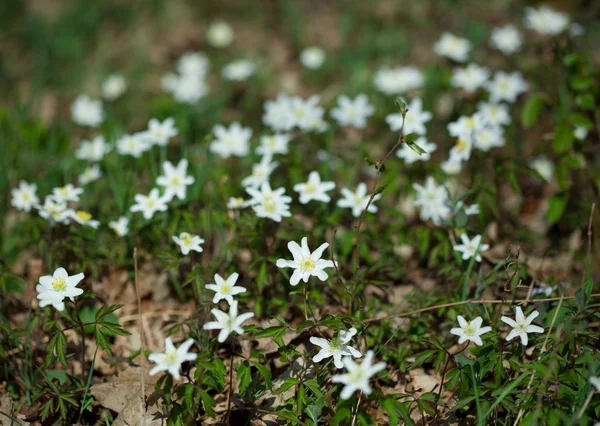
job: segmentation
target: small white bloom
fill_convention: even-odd
[[[290,217],[289,204],[292,200],[291,197],[285,195],[285,188],[279,188],[275,190],[271,189],[270,184],[265,182],[261,186],[260,190],[249,187],[245,189],[252,198],[248,202],[252,207],[258,217],[264,217],[269,218],[277,222],[281,221],[283,217]]]
[[[468,58],[468,55],[472,47],[471,42],[465,39],[456,36],[448,32],[444,32],[439,41],[435,43],[433,49],[436,54],[447,57],[458,62],[466,62]]]
[[[99,165],[95,164],[93,166],[86,168],[83,172],[78,178],[78,183],[81,185],[85,185],[94,181],[98,179],[102,176]]]
[[[64,268],[60,267],[54,271],[54,274],[40,277],[39,284],[35,287],[38,293],[37,297],[40,301],[39,306],[42,307],[51,305],[59,311],[63,311],[65,307],[64,299],[67,297],[73,301],[75,297],[80,295],[85,291],[77,286],[84,277],[83,272],[73,276],[69,276],[67,272]]]
[[[170,201],[175,197],[179,198],[181,200],[185,199],[187,190],[187,186],[192,185],[195,181],[194,177],[187,175],[188,162],[185,158],[181,160],[175,168],[168,160],[163,163],[163,175],[157,177],[156,181],[157,185],[165,187],[165,191],[164,198]]]
[[[121,96],[127,89],[127,82],[124,76],[120,74],[112,74],[106,78],[102,84],[101,89],[102,95],[106,100],[111,101],[115,100]]]
[[[357,364],[354,360],[349,357],[345,357],[342,361],[347,371],[346,374],[332,376],[332,383],[342,383],[345,385],[340,395],[341,398],[346,400],[349,399],[356,390],[360,390],[366,395],[371,394],[372,390],[369,384],[370,378],[387,367],[385,362],[380,362],[373,365],[374,352],[369,350],[361,364]]]
[[[466,319],[460,315],[456,316],[460,326],[460,328],[451,328],[450,333],[459,336],[459,340],[458,343],[461,344],[468,340],[474,342],[477,346],[482,346],[483,342],[480,336],[492,330],[492,328],[488,326],[484,327],[481,327],[483,321],[481,317],[478,317],[471,321],[464,320]]]
[[[473,115],[482,120],[485,124],[495,126],[507,125],[511,123],[511,118],[509,112],[508,106],[503,104],[493,103],[489,102],[489,103],[482,102],[478,104],[477,114]]]
[[[520,50],[522,45],[522,37],[520,32],[512,25],[506,25],[506,26],[493,29],[490,40],[490,45],[504,54],[509,55],[514,53]]]
[[[288,145],[291,139],[291,135],[287,134],[274,134],[272,135],[265,135],[261,136],[260,141],[260,145],[256,148],[256,153],[260,155],[288,154]]]
[[[179,246],[182,254],[184,255],[188,255],[190,251],[195,251],[199,253],[203,252],[203,248],[201,246],[202,242],[203,244],[205,240],[196,235],[190,234],[186,232],[182,232],[179,236],[172,236],[173,241]]]
[[[441,169],[448,175],[456,175],[460,173],[462,169],[462,161],[455,158],[456,157],[452,157],[447,160],[440,163]]]
[[[284,268],[289,267],[295,269],[290,279],[290,284],[295,287],[302,279],[306,284],[311,276],[316,276],[322,281],[328,280],[328,274],[323,270],[326,268],[334,267],[333,261],[321,259],[324,251],[330,244],[324,243],[311,253],[307,243],[307,237],[303,237],[300,245],[293,241],[288,242],[288,248],[293,256],[293,260],[278,259],[276,265],[280,268]]]
[[[146,133],[147,139],[150,143],[161,146],[166,146],[169,142],[170,139],[178,134],[178,130],[175,127],[175,122],[173,118],[169,117],[162,122],[156,119],[149,120],[148,125],[148,129]]]
[[[530,161],[530,167],[538,173],[542,178],[548,182],[552,180],[554,173],[554,164],[544,156],[540,156]]]
[[[217,321],[209,322],[204,325],[203,329],[208,330],[212,330],[216,329],[221,330],[217,338],[218,342],[223,343],[232,332],[236,332],[240,335],[244,334],[244,330],[241,326],[245,321],[254,316],[254,313],[251,312],[238,315],[238,302],[234,300],[230,305],[229,312],[227,313],[215,308],[211,310]]]
[[[397,157],[403,159],[407,164],[411,164],[417,161],[426,161],[430,160],[431,154],[433,152],[437,149],[437,145],[435,143],[429,142],[426,137],[422,136],[416,139],[414,143],[424,150],[426,152],[422,154],[417,153],[406,144],[404,142],[401,146],[396,152]]]
[[[233,296],[247,291],[246,288],[235,285],[239,277],[239,273],[232,273],[227,279],[223,279],[219,274],[215,274],[214,277],[215,283],[207,284],[205,288],[216,292],[212,302],[216,304],[223,299],[227,301],[230,306],[234,301]]]
[[[68,184],[62,187],[57,187],[52,190],[52,198],[59,203],[64,203],[72,201],[73,202],[79,202],[79,195],[84,192],[83,188],[77,188],[72,184]]]
[[[44,218],[48,220],[52,224],[57,223],[68,224],[71,216],[71,210],[67,208],[66,202],[61,202],[55,201],[53,196],[49,196],[45,198],[43,206],[38,205],[34,206],[39,210],[39,215]]]
[[[567,14],[555,11],[547,6],[543,6],[536,8],[527,7],[525,11],[525,20],[524,24],[526,28],[532,29],[537,32],[543,35],[557,35],[563,32],[568,28],[570,21]]]
[[[595,376],[591,376],[589,380],[590,384],[594,387],[596,388],[596,392],[600,393],[600,377]]]
[[[129,223],[129,219],[126,217],[122,216],[116,221],[110,221],[108,226],[119,236],[122,237],[126,235],[129,231],[128,227]]]
[[[519,336],[524,347],[528,345],[528,333],[544,333],[544,328],[535,325],[531,325],[532,321],[539,315],[539,311],[533,311],[526,319],[520,306],[517,306],[515,310],[516,312],[516,316],[515,320],[505,316],[500,319],[514,329],[506,336],[506,340],[509,341],[518,336]]]
[[[473,145],[472,138],[467,139],[458,139],[456,143],[450,150],[450,159],[455,162],[466,161],[470,159],[472,151]]]
[[[143,153],[151,149],[152,145],[148,138],[147,132],[139,132],[134,134],[129,135],[125,135],[117,141],[117,150],[119,154],[124,155],[130,155],[136,158],[140,158]]]
[[[448,123],[447,128],[450,135],[457,138],[462,139],[472,140],[473,134],[476,129],[483,127],[483,123],[475,113],[474,115],[470,116],[460,116],[456,121]]]
[[[396,95],[404,93],[408,91],[420,88],[424,85],[425,79],[420,70],[413,66],[408,66],[395,68],[381,67],[374,75],[374,84],[378,90],[388,95]]]
[[[366,122],[367,118],[373,115],[375,111],[374,105],[369,104],[368,99],[366,94],[359,94],[353,100],[345,95],[341,95],[338,99],[337,107],[331,110],[331,115],[341,126],[351,126],[360,129],[366,127]]]
[[[424,135],[428,132],[424,124],[430,121],[432,117],[432,113],[428,111],[424,111],[421,98],[416,97],[412,99],[410,103],[407,106],[408,111],[405,116],[404,121],[401,113],[396,113],[390,114],[385,118],[392,131],[399,131],[402,127],[402,123],[404,122],[403,134],[415,133],[419,135]]]
[[[472,63],[467,66],[468,67],[455,69],[451,81],[454,86],[460,88],[464,89],[467,93],[471,93],[484,86],[490,75],[489,70],[476,64]]]
[[[313,95],[307,99],[303,99],[299,97],[293,97],[290,101],[290,112],[293,125],[304,131],[318,130],[326,125],[323,121],[324,109],[318,105],[320,99],[320,95]]]
[[[78,148],[75,152],[75,157],[79,159],[84,160],[96,162],[101,161],[107,153],[111,152],[111,146],[107,144],[104,137],[100,135],[95,137],[92,141],[83,140]]]
[[[471,204],[465,208],[465,213],[467,216],[476,215],[480,213],[480,208],[479,204]],[[457,205],[457,208],[460,208],[462,205],[460,201]]]
[[[23,211],[30,212],[32,208],[39,203],[39,199],[36,194],[37,190],[37,184],[33,183],[29,184],[28,182],[21,180],[18,187],[11,190],[12,199],[11,200],[11,205],[17,209]]]
[[[466,234],[461,234],[461,238],[462,244],[455,245],[453,248],[455,251],[462,252],[462,259],[465,260],[475,257],[475,261],[480,262],[482,261],[481,253],[485,251],[489,248],[489,245],[481,243],[482,237],[481,235],[476,235],[470,240]]]
[[[223,48],[229,46],[232,42],[234,38],[234,32],[231,26],[227,23],[223,21],[214,21],[209,27],[207,31],[206,36],[208,42],[212,47],[219,48]]]
[[[153,352],[148,356],[148,360],[157,364],[149,371],[149,375],[152,376],[162,371],[168,371],[173,376],[174,380],[180,380],[180,370],[183,362],[196,360],[198,354],[188,352],[194,342],[193,338],[188,339],[177,348],[173,344],[171,337],[167,337],[165,340],[165,353]]]
[[[71,210],[70,213],[70,217],[76,222],[82,225],[89,226],[95,229],[99,228],[100,222],[92,219],[92,215],[87,211],[79,210],[75,211]]]
[[[266,101],[264,105],[264,113],[262,119],[264,124],[271,127],[274,131],[289,131],[295,126],[295,118],[292,112],[292,98],[284,93],[280,93],[275,100]]]
[[[331,340],[315,337],[310,337],[310,342],[322,349],[313,358],[313,362],[319,362],[326,358],[333,357],[336,368],[339,369],[343,368],[342,357],[349,356],[359,358],[363,355],[359,351],[347,344],[357,332],[357,331],[354,327],[347,331],[340,330],[337,337]]]
[[[248,202],[241,197],[230,197],[227,203],[227,208],[232,209],[239,209],[247,206]]]
[[[254,63],[249,60],[241,59],[230,63],[223,67],[222,72],[222,76],[227,80],[239,82],[239,81],[243,81],[255,74],[256,67]]]
[[[328,203],[331,199],[329,195],[326,192],[335,188],[336,184],[332,181],[322,182],[319,173],[313,170],[309,175],[308,181],[294,185],[293,189],[300,194],[299,200],[301,204],[306,204],[312,200]]]
[[[352,192],[350,189],[342,188],[341,192],[344,198],[338,200],[337,205],[339,207],[352,209],[352,213],[354,217],[359,217],[363,212],[367,205],[371,195],[367,193],[367,185],[361,182],[357,186],[356,191]],[[368,208],[368,212],[372,213],[376,213],[378,209],[374,202],[381,198],[381,194],[376,194]]]
[[[309,69],[314,70],[321,68],[326,58],[326,54],[325,50],[320,47],[316,46],[312,46],[304,49],[300,54],[300,61],[303,66]]]
[[[419,184],[413,184],[413,188],[417,191],[417,195],[415,199],[414,205],[421,208],[420,211],[420,218],[424,221],[431,219],[435,225],[440,225],[441,221],[449,219],[451,215],[451,210],[449,206],[448,194],[444,185],[437,185],[433,178],[429,176],[426,181],[425,187]]]
[[[172,92],[174,99],[179,102],[192,105],[195,104],[209,93],[209,88],[203,78],[193,74],[188,75],[182,75],[170,80],[171,87],[168,91]],[[166,79],[163,83],[163,87],[166,82]]]
[[[222,125],[216,125],[213,129],[216,139],[210,143],[209,150],[222,158],[227,158],[233,155],[235,156],[242,157],[246,156],[249,152],[249,142],[252,135],[252,129],[243,127],[237,122],[233,122],[228,129]]]
[[[505,140],[503,130],[500,126],[488,126],[488,127],[480,128],[475,129],[473,136],[473,148],[479,149],[485,152],[489,151],[492,148],[505,146]]]
[[[201,52],[185,52],[178,60],[177,65],[177,69],[183,79],[194,78],[201,80],[205,77],[208,72],[210,63],[206,55]]]
[[[98,127],[104,121],[104,113],[101,101],[91,99],[86,95],[79,95],[71,106],[72,121],[83,126]]]
[[[588,134],[588,130],[586,127],[582,126],[575,126],[574,132],[574,136],[578,139],[581,140],[585,140]]]
[[[249,176],[243,179],[241,183],[243,187],[247,187],[258,188],[264,183],[268,182],[272,172],[273,172],[279,163],[275,161],[272,161],[272,157],[270,155],[266,155],[262,157],[260,162],[252,166],[252,174]]]
[[[515,71],[509,74],[503,71],[497,71],[494,75],[494,79],[487,84],[487,88],[490,93],[490,101],[495,102],[505,101],[510,103],[515,102],[519,95],[527,91],[529,86],[527,82],[519,71]]]
[[[167,200],[165,197],[161,197],[158,189],[155,188],[150,191],[149,195],[137,194],[134,196],[135,204],[130,207],[130,212],[142,212],[145,219],[151,219],[156,211],[166,211],[168,208],[167,204]]]

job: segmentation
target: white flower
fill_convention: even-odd
[[[194,177],[187,175],[187,171],[188,163],[187,159],[181,159],[177,166],[175,167],[168,161],[163,162],[163,171],[164,175],[158,176],[156,180],[157,185],[165,187],[165,191],[164,198],[171,201],[175,196],[181,200],[185,200],[186,194],[187,186],[192,185],[195,181]]]
[[[515,102],[518,96],[528,90],[528,84],[521,73],[519,71],[515,71],[509,74],[503,71],[497,71],[494,75],[493,81],[488,82],[487,87],[490,93],[490,101],[494,102],[505,101],[510,103]]]
[[[494,103],[488,102],[490,103],[480,102],[477,108],[477,113],[473,116],[475,116],[482,120],[485,124],[495,126],[507,125],[511,123],[511,118],[509,112],[508,106],[503,104]]]
[[[207,95],[209,91],[208,87],[202,77],[194,74],[175,76],[175,78],[170,80],[169,87],[165,88],[172,93],[176,101],[188,104],[194,104]],[[165,87],[166,79],[163,83],[163,87]]]
[[[420,88],[424,85],[424,77],[420,70],[413,66],[390,68],[384,67],[380,68],[374,75],[374,84],[378,90],[388,95],[395,95],[404,93],[408,91]]]
[[[70,217],[76,222],[82,225],[90,226],[95,229],[99,228],[100,222],[92,219],[92,215],[89,212],[81,210],[74,211],[70,209]]]
[[[54,197],[50,196],[45,198],[43,206],[38,205],[34,206],[39,210],[39,215],[44,218],[48,220],[52,224],[57,223],[68,224],[71,214],[71,210],[67,208],[66,202],[59,202],[54,200]]]
[[[476,64],[472,63],[467,66],[468,67],[455,69],[451,81],[454,86],[463,89],[468,93],[472,93],[479,88],[484,86],[490,75],[489,70]]]
[[[241,81],[245,80],[254,75],[256,67],[254,63],[249,60],[241,59],[230,63],[223,67],[222,72],[222,76],[226,79],[232,81]]]
[[[107,100],[111,101],[115,100],[121,96],[127,89],[127,82],[124,76],[120,74],[112,74],[106,78],[102,84],[101,88],[102,96]]]
[[[83,172],[78,178],[78,183],[81,185],[85,185],[94,181],[98,179],[102,176],[99,165],[95,164],[93,166],[86,168]]]
[[[557,12],[546,6],[541,6],[537,9],[529,7],[525,9],[525,20],[524,24],[526,28],[532,29],[543,35],[557,35],[563,32],[567,29],[570,22],[569,18],[565,13]]]
[[[280,268],[284,268],[289,267],[295,269],[290,279],[290,284],[295,287],[302,279],[306,284],[311,276],[316,276],[322,281],[328,280],[328,274],[323,270],[326,268],[334,267],[333,261],[321,259],[324,251],[330,244],[324,243],[311,253],[307,243],[307,237],[303,237],[301,241],[301,246],[293,241],[288,242],[288,248],[293,256],[293,260],[278,259],[276,265]]]
[[[126,217],[122,216],[116,221],[110,221],[108,226],[119,236],[122,237],[126,235],[127,235],[128,231],[129,219]]]
[[[458,160],[454,157],[452,157],[447,160],[440,163],[440,165],[443,171],[448,175],[455,175],[459,173],[462,169],[462,160]]]
[[[64,268],[60,267],[54,271],[54,274],[40,277],[39,284],[35,287],[38,293],[37,297],[40,301],[39,306],[42,307],[51,305],[59,311],[63,311],[65,307],[64,299],[67,297],[73,301],[75,297],[80,295],[84,292],[83,289],[76,287],[80,281],[84,278],[84,274],[80,273],[70,277]]]
[[[467,139],[458,139],[456,143],[450,150],[450,159],[455,162],[466,161],[470,159],[473,146],[472,138]]]
[[[417,97],[412,99],[410,103],[407,106],[408,111],[404,119],[404,123],[403,134],[415,133],[419,135],[425,135],[427,131],[425,124],[432,119],[432,113],[427,111],[423,111],[422,100]],[[392,131],[399,131],[402,127],[403,118],[401,113],[392,113],[385,118]]]
[[[212,302],[216,304],[223,299],[227,301],[230,306],[234,301],[233,296],[247,291],[246,288],[239,286],[235,285],[239,277],[239,273],[232,273],[227,279],[223,279],[219,274],[215,274],[214,277],[215,283],[207,284],[205,288],[216,292]]]
[[[324,109],[318,105],[320,99],[320,95],[314,95],[305,100],[299,97],[292,97],[290,103],[290,111],[293,125],[305,131],[317,130],[323,123],[322,118],[324,114]]]
[[[150,191],[148,196],[141,194],[137,194],[134,196],[135,204],[130,207],[130,212],[136,212],[141,211],[145,219],[151,219],[156,211],[165,211],[168,209],[167,202],[167,198],[159,196],[159,190],[155,188]]]
[[[366,207],[370,198],[370,194],[367,193],[367,185],[364,183],[358,183],[355,193],[346,188],[342,188],[341,192],[344,198],[338,200],[337,205],[339,207],[352,209],[352,213],[354,217],[359,217]],[[368,208],[368,212],[375,213],[379,210],[374,204],[374,202],[381,198],[381,194],[376,194]]]
[[[37,190],[37,184],[33,183],[29,184],[28,182],[21,180],[18,187],[11,190],[12,199],[11,200],[11,205],[17,209],[23,211],[30,212],[32,208],[39,203],[39,199],[36,194]]]
[[[232,209],[239,209],[247,206],[248,202],[241,197],[230,197],[227,203],[227,208]]]
[[[480,213],[480,208],[479,204],[472,204],[468,206],[467,206],[464,211],[467,216],[476,215]],[[463,207],[465,204],[461,201],[457,204],[456,208],[459,209]]]
[[[107,144],[103,136],[97,136],[91,141],[83,140],[78,148],[75,152],[75,157],[79,159],[84,160],[96,162],[101,161],[107,153],[111,151],[111,146]]]
[[[285,188],[279,188],[275,190],[272,190],[269,183],[266,182],[261,185],[260,191],[254,188],[246,188],[246,190],[252,198],[248,202],[252,207],[258,217],[264,217],[269,218],[277,222],[281,221],[283,217],[290,217],[289,204],[292,200],[290,196],[284,196]]]
[[[264,183],[268,182],[271,174],[278,165],[279,163],[275,161],[272,161],[272,157],[269,155],[265,155],[260,162],[252,166],[252,174],[249,176],[243,179],[241,183],[243,187],[247,187],[258,188]]]
[[[501,147],[505,145],[505,140],[503,130],[500,126],[492,126],[476,129],[473,134],[473,148],[479,149],[486,152],[495,147]]]
[[[216,125],[213,129],[216,139],[210,143],[209,150],[213,153],[218,155],[222,158],[227,158],[233,155],[240,157],[246,156],[249,152],[249,142],[252,135],[252,129],[243,127],[237,122],[233,122],[228,129],[222,125]]]
[[[238,316],[238,302],[234,300],[230,305],[229,313],[227,313],[215,308],[211,310],[217,321],[209,322],[204,325],[203,329],[208,330],[221,329],[217,338],[218,342],[223,343],[232,332],[235,332],[241,335],[245,332],[241,326],[245,321],[254,316],[252,312],[242,314]]]
[[[461,234],[460,239],[461,237],[462,244],[455,245],[453,248],[455,251],[462,252],[462,259],[465,260],[475,257],[475,261],[481,262],[482,258],[480,253],[486,251],[490,245],[481,243],[482,237],[481,235],[476,235],[470,240],[466,234]]]
[[[530,161],[530,167],[538,173],[542,178],[548,182],[552,180],[554,173],[554,164],[544,156],[540,156]]]
[[[280,93],[275,100],[265,102],[264,107],[265,111],[262,118],[264,124],[270,127],[276,131],[289,131],[295,126],[295,118],[292,112],[292,98],[284,93]]]
[[[206,36],[208,42],[212,47],[219,48],[223,48],[229,46],[232,42],[234,38],[234,32],[231,26],[227,23],[223,21],[214,21],[209,27],[207,31]]]
[[[173,344],[171,337],[167,337],[165,340],[165,353],[153,352],[148,356],[148,360],[157,364],[149,371],[149,375],[152,376],[162,371],[168,371],[173,376],[174,380],[180,380],[180,369],[183,362],[196,360],[197,354],[188,352],[194,342],[193,338],[188,339],[177,348]]]
[[[433,178],[429,175],[424,186],[414,183],[413,188],[417,191],[417,195],[415,199],[414,206],[421,207],[420,212],[420,218],[424,221],[431,219],[435,225],[439,225],[441,221],[449,218],[451,214],[451,210],[449,206],[448,194],[445,187],[442,185],[437,185]]]
[[[581,140],[585,140],[588,134],[588,130],[586,127],[582,126],[575,126],[574,132],[574,136],[578,139]]]
[[[357,332],[357,331],[354,327],[347,331],[340,330],[337,337],[331,340],[327,340],[322,338],[312,337],[310,338],[310,342],[322,349],[313,358],[313,362],[319,362],[326,358],[333,357],[336,368],[339,369],[343,368],[342,357],[347,356],[351,356],[359,358],[363,355],[360,352],[347,344]]]
[[[435,43],[433,49],[436,54],[447,57],[458,62],[466,62],[472,46],[468,40],[458,37],[448,32],[444,32],[439,41]]]
[[[436,150],[438,146],[434,143],[430,142],[429,143],[426,137],[422,136],[416,139],[414,143],[424,150],[426,152],[424,154],[420,154],[416,152],[412,149],[405,143],[402,144],[400,148],[396,152],[397,157],[403,159],[407,164],[411,164],[417,161],[428,161],[431,156],[430,154]]]
[[[300,54],[300,61],[303,66],[309,69],[314,70],[321,68],[326,58],[326,52],[320,47],[316,46],[312,46],[304,49]]]
[[[136,158],[140,158],[143,153],[151,149],[152,145],[148,138],[148,132],[140,132],[130,135],[125,135],[117,141],[117,150],[119,154],[124,155],[130,155]]]
[[[73,122],[83,126],[98,127],[104,121],[104,112],[102,106],[102,102],[98,100],[92,100],[86,95],[79,95],[71,106],[71,113]]]
[[[373,115],[375,111],[374,105],[369,104],[367,95],[363,94],[359,94],[353,100],[345,95],[341,95],[338,99],[338,107],[331,110],[330,114],[341,126],[350,126],[361,129],[365,127],[367,118]]]
[[[490,40],[490,45],[504,54],[509,55],[514,53],[520,50],[522,45],[522,37],[520,32],[512,25],[506,25],[506,26],[493,29]]]
[[[265,135],[261,136],[260,141],[260,145],[256,148],[256,153],[260,155],[288,154],[288,145],[291,139],[291,135],[287,134],[274,134],[272,135]]]
[[[600,377],[595,376],[591,376],[589,380],[590,384],[596,388],[596,391],[600,393]]]
[[[190,251],[195,251],[199,253],[203,252],[203,248],[201,246],[202,242],[203,244],[205,240],[196,235],[190,234],[186,232],[182,232],[179,236],[172,236],[173,241],[179,246],[182,254],[184,255],[188,255]]]
[[[502,315],[501,320],[514,329],[506,336],[506,340],[509,341],[518,336],[519,336],[524,347],[528,345],[528,333],[544,333],[544,328],[535,325],[531,325],[532,321],[539,315],[539,311],[533,311],[526,319],[520,306],[517,306],[515,310],[516,312],[516,316],[515,320]]]
[[[356,390],[360,390],[366,395],[371,394],[372,390],[369,384],[370,378],[382,370],[386,367],[386,362],[380,362],[373,365],[374,352],[369,349],[362,363],[358,364],[349,357],[345,357],[342,361],[347,371],[346,374],[332,376],[332,383],[344,383],[345,385],[340,395],[342,399],[348,400]]]
[[[473,134],[476,128],[481,128],[483,125],[483,123],[475,113],[474,115],[470,116],[460,116],[456,121],[448,123],[447,128],[450,135],[457,138],[463,139],[472,140]]]
[[[148,129],[146,133],[147,139],[150,143],[161,146],[165,146],[169,143],[169,139],[177,135],[179,131],[174,127],[175,122],[173,118],[169,117],[162,122],[156,119],[149,120],[148,125]]]
[[[336,184],[332,181],[322,182],[319,173],[316,171],[312,171],[309,175],[308,181],[303,183],[294,184],[293,190],[300,194],[299,201],[303,204],[307,204],[309,201],[314,200],[327,203],[331,200],[329,195],[326,192],[335,188]]]
[[[481,317],[478,317],[471,321],[466,321],[465,318],[460,315],[456,316],[460,326],[460,328],[451,328],[450,333],[459,336],[459,340],[458,343],[461,344],[468,340],[474,342],[477,346],[482,346],[483,342],[480,336],[492,330],[492,328],[488,326],[484,327],[481,327],[483,321]]]
[[[209,66],[209,61],[206,55],[201,52],[187,52],[179,58],[177,65],[177,69],[183,79],[194,78],[201,80],[205,77],[208,72]]]
[[[77,188],[72,184],[67,184],[66,186],[53,188],[52,193],[52,198],[59,203],[64,203],[72,201],[73,202],[79,202],[79,195],[84,192],[83,188]]]

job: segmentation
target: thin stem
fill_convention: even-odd
[[[81,336],[81,368],[82,380],[84,383],[86,378],[85,371],[85,353],[86,349],[85,340],[85,331],[83,322],[82,322],[79,314],[79,310],[77,306],[77,302],[74,302],[73,307],[74,305],[74,311],[78,324],[80,328]]]
[[[234,365],[235,351],[234,353],[235,345],[235,337],[232,337],[231,358],[230,364],[229,381],[229,387],[227,397],[227,408],[226,419],[225,424],[230,425],[231,404],[233,389],[233,373]]]

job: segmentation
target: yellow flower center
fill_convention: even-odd
[[[464,330],[467,335],[473,335],[475,333],[475,329],[469,322],[465,328]]]
[[[468,142],[462,139],[458,139],[456,145],[456,149],[460,151],[465,151],[468,147]]]
[[[172,187],[176,187],[180,186],[181,182],[182,181],[178,178],[180,177],[174,176],[176,177],[172,177],[170,181],[170,186]]]
[[[30,197],[29,193],[26,192],[22,194],[22,197],[24,201],[29,201]]]
[[[192,238],[188,233],[181,238],[182,242],[186,245],[191,245],[192,243]]]
[[[300,267],[303,272],[309,272],[313,270],[315,266],[315,261],[309,256],[303,257],[300,263]]]
[[[58,189],[59,194],[63,197],[67,197],[69,192],[68,191],[66,187],[62,187]]]
[[[174,351],[168,351],[165,353],[166,359],[165,358],[166,363],[170,364],[175,363],[177,359],[177,355],[178,355],[176,350],[172,350]]]
[[[54,290],[58,292],[61,292],[66,290],[67,286],[66,280],[63,278],[58,277],[53,279],[51,283]]]
[[[79,219],[84,222],[85,222],[89,221],[92,217],[92,216],[89,212],[83,211],[77,211],[76,214]]]
[[[474,126],[475,122],[473,118],[471,117],[470,117],[466,119],[466,127],[470,129],[472,129]]]
[[[265,211],[269,213],[273,213],[274,212],[276,208],[276,204],[275,201],[271,200],[265,200],[264,203],[264,207]]]
[[[221,288],[221,293],[225,294],[229,294],[231,291],[231,287],[229,285],[225,284],[223,284]]]
[[[317,191],[317,185],[314,185],[316,184],[310,182],[306,182],[306,186],[305,191],[309,193],[313,193]]]
[[[275,149],[276,147],[277,141],[275,137],[274,136],[270,136],[272,137],[269,137],[267,143],[268,145],[271,149]]]

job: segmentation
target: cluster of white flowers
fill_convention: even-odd
[[[501,317],[501,320],[512,328],[505,338],[508,342],[518,336],[523,346],[528,346],[528,333],[543,333],[544,329],[540,326],[532,325],[533,320],[540,314],[537,310],[531,312],[529,316],[525,317],[521,307],[517,306],[515,310],[515,319],[504,316]],[[492,331],[490,326],[482,327],[483,321],[481,317],[478,317],[473,320],[468,321],[462,316],[458,314],[457,319],[459,323],[459,327],[450,329],[450,333],[459,336],[459,345],[467,341],[471,341],[479,346],[483,346],[482,335]]]
[[[272,129],[277,132],[288,132],[295,128],[306,132],[310,131],[321,132],[327,129],[329,125],[323,120],[325,109],[318,105],[320,98],[317,94],[306,99],[296,96],[290,96],[284,93],[280,93],[275,100],[265,102],[264,108],[263,123]]]
[[[424,85],[425,79],[423,75],[419,69],[413,66],[407,66],[403,67],[398,67],[394,68],[384,67],[378,70],[374,75],[373,81],[376,88],[380,91],[387,95],[398,95],[413,90],[421,88]]]
[[[198,52],[188,52],[180,57],[177,64],[177,73],[168,73],[163,76],[161,82],[163,90],[172,94],[176,101],[183,103],[192,104],[197,103],[200,99],[207,95],[209,90],[205,80],[210,66],[209,60],[204,53]]]

